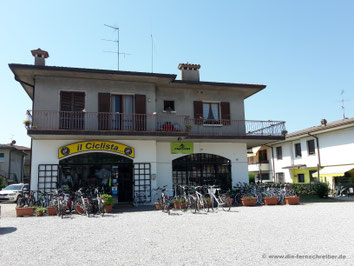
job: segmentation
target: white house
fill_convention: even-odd
[[[329,183],[332,188],[337,184],[342,183],[354,183],[354,158],[353,154],[354,146],[354,118],[349,118],[328,123],[324,118],[321,122],[321,125],[312,127],[288,134],[284,140],[253,148],[257,152],[249,154],[249,171],[257,174],[259,181],[262,175],[264,180],[279,182],[308,183],[315,181],[318,177],[318,171],[320,174],[320,179]]]

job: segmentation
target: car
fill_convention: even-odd
[[[16,202],[21,192],[29,191],[29,184],[19,183],[20,184],[15,184],[9,185],[0,191],[0,201],[3,202],[3,201],[10,202]]]

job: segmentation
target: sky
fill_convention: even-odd
[[[271,0],[217,1],[201,0],[107,1],[72,1],[1,0],[0,7],[0,112],[0,143],[9,143],[15,139],[18,145],[30,146],[30,139],[27,135],[23,122],[26,118],[26,110],[31,109],[31,101],[8,67],[9,63],[34,64],[34,59],[29,50],[40,48],[48,51],[50,56],[46,61],[46,65],[117,70],[117,55],[106,51],[117,51],[116,43],[102,40],[117,40],[117,32],[103,24],[119,27],[120,54],[120,70],[174,74],[179,74],[178,64],[187,62],[201,65],[200,78],[205,81],[266,84],[267,88],[245,100],[245,119],[250,120],[272,120],[285,121],[288,132],[292,132],[320,124],[320,119],[325,118],[328,122],[343,119],[342,98],[345,106],[345,117],[354,117],[354,1],[298,0]]]

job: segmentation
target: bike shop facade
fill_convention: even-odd
[[[265,85],[205,82],[199,80],[199,65],[180,64],[181,79],[177,80],[176,75],[120,71],[45,66],[45,59],[49,56],[47,52],[39,49],[31,51],[35,58],[35,65],[10,64],[10,68],[33,102],[32,110],[26,112],[31,123],[28,127],[28,135],[32,138],[31,190],[50,190],[65,186],[76,189],[82,186],[103,186],[121,201],[132,201],[135,192],[145,192],[150,195],[152,189],[159,186],[167,185],[171,189],[175,184],[196,185],[207,182],[216,184],[224,188],[230,188],[238,182],[248,182],[247,148],[274,140],[284,140],[284,121],[246,121],[244,115],[244,99],[265,88]]]

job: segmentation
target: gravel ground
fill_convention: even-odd
[[[174,212],[169,216],[161,212],[144,209],[127,210],[102,217],[90,217],[74,216],[63,219],[56,217],[34,217],[18,218],[10,216],[15,205],[3,205],[3,215],[0,222],[0,265],[172,265],[234,265],[238,264],[261,265],[354,265],[354,202],[336,202],[334,203],[318,203],[290,206],[236,207],[229,212],[218,211],[218,213],[198,214]],[[345,255],[347,259],[268,258],[272,255]]]

